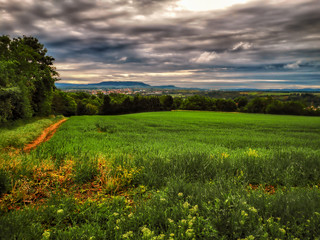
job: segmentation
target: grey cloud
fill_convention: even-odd
[[[201,69],[202,75],[192,75],[200,79],[218,77],[212,73],[213,67],[225,68],[229,71],[242,73],[257,72],[263,73],[273,71],[279,72],[296,70],[313,73],[312,81],[317,80],[320,63],[320,16],[318,12],[320,5],[319,0],[303,1],[285,1],[277,4],[264,1],[257,1],[233,7],[225,10],[201,12],[178,11],[175,16],[166,16],[165,12],[168,7],[176,4],[177,0],[116,0],[110,1],[88,0],[50,0],[40,3],[34,0],[30,3],[13,0],[8,0],[0,7],[0,11],[5,11],[6,15],[0,16],[0,25],[2,33],[14,36],[18,34],[35,35],[49,50],[55,58],[61,62],[82,62],[89,61],[111,64],[120,70],[151,71],[163,71],[194,70]],[[304,63],[298,68],[286,67],[300,60]],[[220,57],[207,57],[213,53]],[[302,77],[296,76],[301,82]]]
[[[133,5],[137,7],[138,11],[143,14],[151,14],[156,11],[162,10],[163,8],[169,6],[167,5],[171,5],[173,6],[177,0],[132,0],[130,1],[130,0],[125,2],[130,3],[131,1]]]

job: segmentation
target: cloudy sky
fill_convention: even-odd
[[[174,85],[182,87],[198,87],[214,89],[225,88],[320,88],[320,0],[314,0],[107,0],[0,0],[0,33],[15,37],[24,35],[37,37],[48,50],[48,54],[56,58],[55,65],[60,75],[61,83],[90,83],[105,81],[142,81],[151,85]]]

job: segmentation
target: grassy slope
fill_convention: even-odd
[[[60,115],[59,117],[41,118],[35,118],[27,120],[21,120],[13,122],[9,124],[4,124],[4,126],[0,127],[0,149],[9,148],[11,147],[16,148],[20,148],[40,135],[43,130],[47,127],[61,119]]]
[[[15,171],[9,168],[15,181],[19,181],[18,170],[24,168],[24,162],[33,167],[23,173],[33,182],[40,177],[51,188],[36,189],[44,193],[50,189],[54,194],[48,195],[49,203],[38,210],[31,207],[22,212],[14,211],[7,213],[0,219],[0,223],[11,222],[2,231],[12,237],[9,233],[12,229],[16,229],[16,236],[24,236],[29,239],[50,236],[56,238],[88,238],[93,236],[97,239],[124,238],[140,238],[149,239],[156,236],[160,239],[172,239],[249,238],[256,237],[264,239],[281,238],[313,238],[320,235],[318,228],[320,221],[320,194],[317,186],[320,182],[320,119],[315,117],[278,116],[270,115],[185,111],[132,114],[117,116],[92,116],[72,117],[63,125],[52,139],[27,156],[20,156],[19,165]],[[58,183],[53,187],[43,176],[47,169],[48,175]],[[16,206],[20,206],[16,196],[12,194],[9,199],[14,199]],[[23,219],[27,217],[35,219],[30,223],[26,223]],[[57,188],[67,188],[67,192],[58,193]],[[84,203],[79,203],[76,198],[82,198]],[[110,194],[121,197],[109,198]],[[48,174],[55,171],[55,176]],[[87,190],[89,182],[91,191]],[[70,174],[68,168],[73,169]]]
[[[59,145],[64,146],[69,153],[76,154],[80,151],[75,147],[80,146],[82,152],[89,151],[96,153],[107,154],[111,152],[116,152],[119,150],[132,153],[132,151],[142,152],[154,150],[163,152],[163,154],[168,154],[179,151],[195,151],[210,152],[210,150],[219,147],[225,147],[232,150],[239,148],[261,148],[268,149],[272,147],[278,148],[281,147],[306,147],[315,150],[319,148],[319,143],[318,139],[320,132],[319,126],[320,126],[319,118],[305,117],[250,114],[224,113],[207,112],[161,112],[157,113],[147,113],[105,117],[101,116],[93,116],[73,117],[61,129],[60,133],[53,138],[54,144],[48,143],[48,148],[53,145]],[[98,132],[97,128],[102,128],[102,131]]]

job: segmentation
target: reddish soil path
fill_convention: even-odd
[[[26,145],[23,150],[25,151],[23,152],[28,152],[33,149],[37,147],[40,144],[49,140],[54,134],[60,125],[68,119],[63,119],[58,122],[45,129],[39,137],[35,140],[29,144]]]

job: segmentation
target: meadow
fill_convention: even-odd
[[[50,140],[28,153],[22,152],[23,144],[31,140],[26,131],[37,132],[56,120],[44,119],[29,123],[27,127],[1,127],[0,138],[7,136],[18,140],[0,140],[2,150],[0,156],[0,239],[227,239],[315,239],[320,237],[320,117],[314,117],[189,111],[170,111],[108,116],[75,116],[68,119]]]

